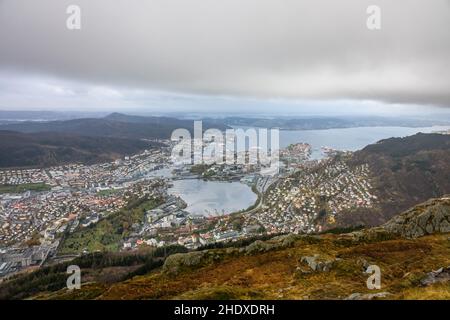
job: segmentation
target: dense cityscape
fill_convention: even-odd
[[[171,160],[172,141],[160,140],[163,147],[155,148],[108,163],[90,165],[72,164],[46,168],[0,170],[0,183],[4,186],[0,195],[0,239],[1,243],[0,276],[10,275],[30,267],[34,268],[57,260],[104,250],[121,251],[139,250],[142,246],[159,247],[176,244],[192,249],[212,243],[234,241],[261,234],[304,233],[321,231],[321,224],[318,218],[325,210],[330,213],[327,217],[331,221],[334,215],[345,209],[353,207],[370,207],[376,197],[370,193],[371,186],[368,176],[368,166],[349,168],[345,161],[346,153],[341,153],[343,160],[337,161],[330,157],[319,160],[310,160],[311,146],[305,143],[291,145],[280,151],[281,167],[276,176],[265,176],[260,174],[261,166],[252,164],[231,165],[211,163],[207,165],[174,165]],[[180,197],[170,193],[171,182],[180,179],[198,179],[220,181],[239,181],[249,186],[258,197],[253,205],[240,211],[213,215],[192,214],[186,210],[187,203]],[[105,240],[106,232],[102,231],[106,223],[117,235]],[[339,152],[325,146],[322,151],[328,156],[334,156]],[[127,221],[118,223],[114,219],[118,216],[125,216]],[[96,238],[99,231],[102,235],[101,239]]]

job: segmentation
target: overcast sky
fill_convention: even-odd
[[[195,111],[298,112],[305,110],[352,110],[356,112],[423,109],[431,107],[450,107],[450,0],[444,0],[307,0],[69,0],[0,0],[0,109],[99,110]],[[67,30],[66,25],[66,9],[71,3],[81,7],[81,30]],[[371,3],[381,7],[381,30],[368,30],[366,9]]]

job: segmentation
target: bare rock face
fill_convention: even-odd
[[[432,199],[409,210],[395,217],[381,227],[389,233],[397,234],[407,238],[415,238],[431,234],[440,233],[446,233],[450,232],[450,196],[446,196],[438,199]]]

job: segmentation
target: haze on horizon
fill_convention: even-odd
[[[0,110],[24,110],[154,112],[249,113],[284,114],[373,114],[382,115],[434,113],[449,113],[450,102],[450,0],[423,1],[419,0],[345,0],[341,1],[323,0],[231,0],[216,2],[200,0],[153,0],[144,2],[137,0],[67,0],[53,1],[1,0],[0,5]],[[66,8],[73,3],[81,7],[82,30],[67,30],[66,25]],[[381,30],[371,31],[366,28],[367,7],[373,3],[381,8]]]

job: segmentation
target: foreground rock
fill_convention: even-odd
[[[316,254],[312,256],[305,256],[301,257],[300,261],[305,264],[309,266],[309,268],[313,271],[325,272],[329,272],[333,266],[334,262],[334,260],[332,260],[326,259],[317,254]],[[303,272],[307,272],[308,271],[302,270]]]
[[[427,274],[420,282],[422,286],[428,286],[437,283],[442,283],[450,281],[450,266],[446,268],[441,268],[435,271],[433,271]]]
[[[388,292],[380,292],[378,293],[369,294],[355,293],[352,294],[348,297],[344,299],[346,300],[372,300],[376,299],[389,298],[389,296],[392,294]]]
[[[397,234],[407,238],[415,238],[431,234],[440,233],[446,233],[450,232],[450,196],[445,196],[439,199],[432,199],[405,212],[395,217],[381,227],[389,233]]]

